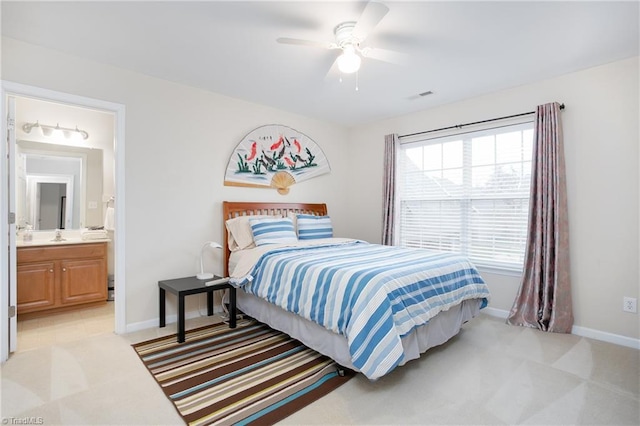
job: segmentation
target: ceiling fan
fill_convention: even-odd
[[[384,49],[366,47],[362,45],[370,33],[389,11],[388,6],[374,1],[368,3],[358,21],[349,21],[338,24],[334,29],[335,41],[325,42],[282,37],[277,39],[277,43],[316,47],[326,49],[342,50],[342,52],[336,59],[334,63],[342,74],[356,73],[359,69],[363,58],[368,58],[396,64],[403,62],[405,54]],[[335,67],[331,66],[330,72]]]

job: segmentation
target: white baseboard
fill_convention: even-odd
[[[607,342],[640,350],[640,339],[636,339],[625,336],[615,334],[574,325],[572,329],[572,334]]]
[[[615,344],[640,350],[640,339],[636,339],[611,333],[574,325],[572,328],[572,334],[597,340]],[[506,320],[510,311],[488,307],[481,311],[488,315]]]
[[[494,308],[490,307],[485,308],[480,311],[487,314],[487,315],[503,319],[505,319],[508,317],[509,311]]]
[[[139,331],[156,327],[159,327],[159,318],[139,322],[127,324],[126,329],[126,333],[129,333]],[[206,308],[204,315],[198,310],[188,312],[184,315],[186,320],[192,319],[204,316],[206,316]],[[177,314],[166,315],[166,324],[177,323]],[[214,306],[214,315],[219,315],[223,313],[222,306]]]

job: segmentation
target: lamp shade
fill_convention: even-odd
[[[203,280],[213,278],[213,273],[207,272],[204,271],[203,262],[203,257],[205,249],[210,248],[223,248],[219,243],[211,241],[207,241],[202,247],[200,255],[200,273],[196,274],[196,278]]]

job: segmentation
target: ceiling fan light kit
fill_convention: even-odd
[[[343,52],[336,60],[339,69],[341,73],[348,74],[353,73],[359,70],[361,63],[361,58],[358,54],[359,50],[359,40],[353,36],[353,30],[356,25],[356,22],[349,21],[340,24],[335,27],[334,32],[336,43],[336,48],[340,48]]]
[[[348,74],[353,73],[359,70],[361,64],[361,60],[360,56],[356,52],[356,48],[352,45],[348,45],[343,48],[343,52],[337,59],[337,64],[340,71],[342,73]]]

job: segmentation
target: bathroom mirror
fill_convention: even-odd
[[[30,224],[34,230],[78,229],[90,226],[99,226],[103,224],[103,150],[96,149],[52,144],[21,140],[16,144],[16,207],[17,223],[20,228]]]

